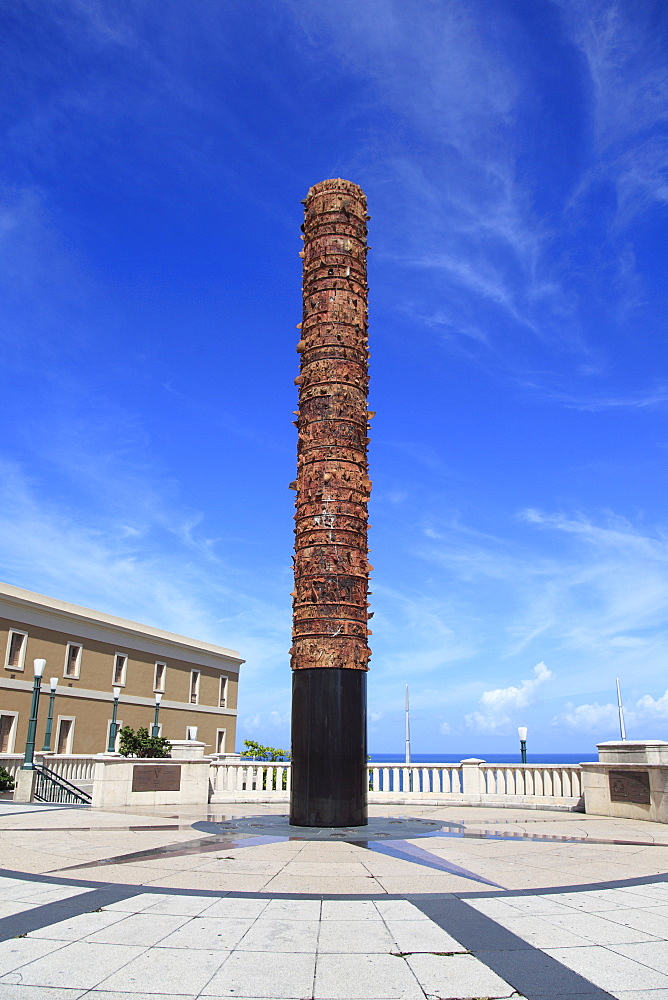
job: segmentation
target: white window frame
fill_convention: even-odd
[[[227,730],[224,728],[218,728],[216,731],[216,753],[225,753],[227,752],[225,748],[226,744],[226,734]]]
[[[167,665],[165,661],[156,661],[154,669],[154,682],[153,691],[156,693],[165,693]],[[158,686],[158,667],[162,667],[162,685]]]
[[[13,754],[15,749],[16,733],[17,735],[19,713],[14,711],[8,711],[2,710],[0,712],[0,716],[12,717],[12,721],[9,734],[8,747],[6,753]]]
[[[201,671],[192,669],[190,675],[189,702],[187,703],[199,705],[200,689]],[[194,689],[194,701],[193,698],[193,687]]]
[[[229,678],[221,674],[219,686],[219,708],[228,708],[228,702]]]
[[[120,732],[124,725],[123,720],[116,718],[116,734],[114,746],[114,751],[118,753],[120,741]],[[105,748],[105,753],[109,745],[109,737],[112,720],[110,717],[107,721]]]
[[[69,721],[72,723],[67,740],[67,746],[64,752],[67,755],[72,754],[73,741],[76,722],[76,716],[64,716],[58,715],[57,720],[54,744],[56,755],[58,752],[58,748],[60,740],[60,728],[62,722]]]
[[[121,652],[115,652],[114,655],[112,670],[112,686],[125,687],[126,683],[128,660],[128,654]],[[116,674],[117,658],[122,657],[124,661],[122,671],[122,680],[116,680]]]
[[[67,679],[79,679],[80,677],[81,662],[83,650],[83,645],[79,642],[68,642],[67,644],[64,664],[63,669],[63,677]],[[79,650],[75,663],[75,673],[68,673],[67,669],[70,662],[70,650],[75,647]]]
[[[27,646],[28,637],[28,633],[22,630],[15,628],[9,628],[8,637],[5,662],[5,669],[12,671],[24,671]],[[10,665],[9,661],[12,644],[12,637],[15,633],[24,637],[19,658],[19,665]]]

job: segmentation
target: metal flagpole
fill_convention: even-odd
[[[619,678],[616,678],[617,697],[619,718],[620,736],[622,741],[626,741],[626,735],[624,715]]]
[[[410,734],[409,696],[409,689],[408,684],[406,684],[405,705],[405,764],[411,764]]]

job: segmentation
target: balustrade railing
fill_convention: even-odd
[[[462,781],[461,766],[456,764],[440,765],[425,764],[421,765],[403,765],[376,764],[368,766],[369,782],[369,796],[371,801],[377,797],[399,794],[429,796],[460,795],[462,790]]]
[[[248,799],[258,797],[286,798],[290,790],[291,767],[289,763],[271,762],[234,763],[212,762],[210,768],[212,792],[213,796],[219,794]]]
[[[42,759],[47,767],[65,780],[75,784],[88,783],[93,781],[96,757],[89,755],[79,755],[69,754],[65,755],[45,754]]]
[[[0,756],[0,766],[4,767],[14,780],[16,780],[16,776],[23,763],[23,754],[10,754],[2,753]]]
[[[457,764],[426,764],[414,765],[373,763],[368,766],[368,802],[441,802],[531,804],[550,803],[572,808],[579,802],[582,792],[579,765],[493,765],[476,761],[464,761]],[[291,764],[285,763],[220,761],[211,763],[212,800],[287,800],[290,789]]]
[[[553,804],[564,808],[574,808],[582,798],[581,766],[553,764],[491,764],[472,758],[456,764],[410,764],[372,763],[368,765],[369,803],[447,802],[527,805]],[[237,760],[212,760],[209,765],[212,801],[288,801],[291,784],[291,763]],[[94,755],[36,755],[37,760],[65,781],[77,786],[93,785],[96,759]],[[0,762],[15,779],[23,761],[23,754],[0,754]]]
[[[579,798],[582,793],[580,765],[542,765],[538,764],[528,765],[491,765],[480,763],[479,768],[482,786],[481,791],[484,796],[515,796],[562,799]]]

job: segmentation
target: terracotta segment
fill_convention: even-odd
[[[367,670],[370,653],[368,646],[368,585],[367,504],[371,488],[367,460],[369,413],[367,409],[368,361],[366,256],[367,218],[366,197],[359,187],[340,178],[319,183],[309,190],[305,203],[303,262],[303,314],[297,350],[300,355],[299,406],[295,422],[298,430],[296,495],[292,669],[322,667]]]

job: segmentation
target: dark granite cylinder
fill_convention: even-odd
[[[367,825],[366,672],[337,668],[323,669],[317,668],[293,671],[292,728],[292,783],[290,821],[293,825],[334,827]]]

